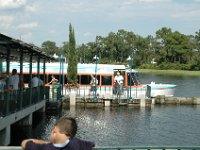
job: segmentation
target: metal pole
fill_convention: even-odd
[[[20,81],[21,83],[23,79],[22,74],[23,76],[23,50],[21,50],[20,53],[20,73],[19,80],[20,86],[19,91],[19,96],[20,104],[19,102],[20,106],[19,104],[20,110],[21,110],[23,106],[22,107],[23,101],[23,93],[22,82],[21,84]]]
[[[99,38],[97,35],[96,40],[96,47],[97,45],[96,49],[96,53],[95,57],[96,61],[95,70],[95,83],[94,94],[95,100],[97,97],[97,68],[98,58],[99,60],[98,55],[98,48]]]
[[[62,80],[61,91],[62,97],[63,95],[63,87],[65,83],[64,82],[64,59],[63,50],[62,53],[62,58],[61,56],[62,60]]]
[[[97,98],[97,81],[96,83],[97,79],[97,66],[98,58],[96,53],[96,59],[95,72],[95,90],[94,88],[95,96],[94,94],[95,98]]]
[[[33,54],[32,51],[30,55],[29,66],[29,75],[30,73],[29,80],[29,86],[30,94],[29,101],[29,105],[32,104],[33,97],[32,99],[33,95],[33,90],[31,81],[32,79],[32,62],[33,58]]]
[[[59,58],[60,65],[59,72],[59,81],[61,84],[61,74],[62,70],[61,72],[62,68],[62,60],[61,56],[62,58],[62,53]]]
[[[131,54],[130,58],[131,56],[130,62],[130,66],[129,79],[129,93],[130,91],[129,100],[131,100],[132,99],[131,94],[131,82],[132,68],[132,52]]]

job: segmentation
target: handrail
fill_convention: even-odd
[[[117,147],[96,147],[92,149],[95,150],[156,150],[154,149],[159,150],[167,150],[165,149],[170,150],[168,149],[173,150],[200,150],[200,146],[121,146]]]
[[[1,92],[0,95],[0,117],[4,117],[11,114],[21,110],[36,103],[44,100],[46,98],[44,97],[49,97],[49,89],[48,87],[40,86],[41,87],[33,88],[27,88],[23,90],[13,91],[9,91]]]
[[[120,146],[118,147],[95,147],[91,150],[156,150],[154,149],[159,150],[170,150],[168,149],[173,150],[200,150],[200,146]],[[19,146],[0,146],[0,150],[24,150]]]

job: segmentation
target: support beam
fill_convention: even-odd
[[[5,146],[10,144],[10,135],[11,137],[10,125],[7,125],[5,129],[4,127],[4,129],[0,131],[0,145],[1,145]]]

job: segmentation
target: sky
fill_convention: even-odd
[[[73,26],[75,32],[76,44],[79,45],[83,43],[94,42],[97,35],[98,36],[106,37],[111,32],[116,32],[120,29],[133,32],[138,35],[145,37],[149,35],[155,36],[156,31],[157,31],[163,27],[171,28],[173,32],[176,31],[188,35],[193,35],[200,30],[200,0],[0,0],[0,33],[4,34],[13,38],[22,40],[22,41],[33,44],[40,47],[43,42],[48,40],[56,42],[56,46],[62,46],[64,41],[66,43],[69,39],[69,23]]]

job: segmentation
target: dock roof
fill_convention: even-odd
[[[53,57],[48,55],[44,52],[38,47],[32,44],[29,44],[17,39],[15,39],[0,33],[0,58],[7,58],[7,53],[9,49],[10,51],[10,60],[15,60],[19,59],[20,55],[18,54],[23,53],[24,61],[28,61],[30,54],[33,54],[33,56],[38,56],[43,59],[51,60],[55,60],[54,59]]]

